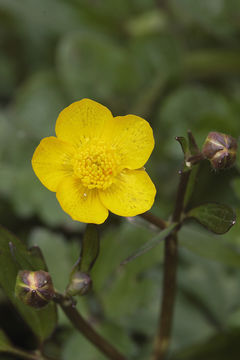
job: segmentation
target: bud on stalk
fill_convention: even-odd
[[[15,293],[18,298],[25,304],[38,309],[45,307],[50,301],[54,295],[54,290],[52,281],[50,275],[46,272],[41,270],[37,271],[33,271],[23,270],[24,271],[19,271],[17,276],[15,289]]]
[[[210,132],[203,146],[202,154],[210,161],[214,169],[223,169],[231,167],[234,163],[236,159],[237,147],[237,143],[236,139],[231,136],[222,133],[214,132]]]
[[[68,286],[66,291],[69,296],[82,295],[84,295],[88,293],[92,286],[92,281],[90,275],[86,273],[77,271],[78,272],[73,273],[71,277],[70,282]]]

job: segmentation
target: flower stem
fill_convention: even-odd
[[[189,179],[191,172],[191,170],[183,172],[181,170],[180,175],[180,179],[178,188],[177,195],[174,212],[173,214],[172,221],[175,222],[179,222],[181,219],[181,215],[183,210],[184,204],[184,199],[186,192]]]
[[[93,344],[104,354],[105,354],[108,359],[117,360],[126,360],[125,356],[124,356],[104,338],[93,329],[90,325],[81,315],[76,308],[75,305],[71,299],[65,297],[61,294],[56,294],[55,301],[59,304],[66,315],[71,322],[75,327],[78,330]]]
[[[177,233],[180,228],[180,225],[176,230],[165,239],[164,258],[163,290],[163,294],[159,322],[154,347],[153,360],[163,360],[165,357],[170,343],[171,337],[172,322],[173,318],[176,289],[177,266],[178,258],[178,246]],[[180,178],[176,201],[172,219],[173,222],[180,222],[184,204],[184,200],[191,170],[184,172],[180,172]]]
[[[152,224],[163,230],[164,229],[167,227],[167,223],[165,221],[158,217],[154,215],[150,212],[149,211],[141,214],[140,215],[141,217]]]

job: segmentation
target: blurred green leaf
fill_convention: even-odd
[[[147,252],[144,257],[139,257],[138,261],[129,263],[127,267],[119,267],[120,262],[130,254],[128,253],[133,253],[141,245],[146,244],[149,239],[153,237],[153,231],[147,228],[136,227],[124,222],[117,231],[113,228],[105,232],[102,237],[100,246],[101,248],[99,255],[98,260],[92,270],[92,275],[96,291],[101,293],[106,286],[108,289],[108,284],[112,282],[112,279],[116,276],[121,276],[126,273],[133,271],[134,274],[143,272],[157,262],[162,261],[163,255],[163,242],[157,247],[155,252]]]
[[[8,150],[9,140],[12,133],[12,128],[11,124],[8,119],[4,112],[0,112],[0,165],[4,159],[7,155],[8,154]]]
[[[211,326],[218,330],[226,324],[229,315],[233,310],[238,302],[240,291],[236,285],[235,280],[238,276],[240,270],[235,268],[233,272],[225,271],[228,269],[220,263],[212,261],[206,258],[201,257],[185,248],[180,248],[180,259],[186,262],[186,266],[182,266],[179,271],[179,285],[183,295],[203,313]],[[217,298],[221,298],[222,302],[216,302]],[[197,286],[193,285],[197,283]]]
[[[69,277],[73,267],[73,264],[77,262],[80,246],[80,242],[75,239],[76,241],[72,239],[66,239],[62,234],[53,232],[48,230],[44,228],[39,228],[35,227],[32,231],[29,236],[29,244],[32,246],[39,246],[41,249],[45,259],[55,287],[57,291],[64,292],[67,285],[69,281]],[[78,299],[77,306],[82,315],[88,315],[88,303],[86,297],[82,297]],[[69,321],[61,310],[59,309],[59,319],[58,323],[65,326],[70,326]]]
[[[12,347],[12,345],[10,341],[6,335],[5,335],[4,331],[0,328],[0,352],[3,351],[7,351],[11,349]]]
[[[105,356],[100,353],[96,348],[83,337],[79,334],[75,333],[65,342],[64,347],[62,354],[62,359],[65,360],[78,360],[80,356],[87,360],[105,360]]]
[[[173,142],[168,140],[176,136],[186,133],[189,128],[192,131],[200,148],[208,134],[212,129],[216,129],[221,132],[237,137],[240,132],[240,124],[237,113],[229,100],[221,94],[208,87],[201,85],[183,85],[173,91],[170,95],[166,97],[159,108],[158,122],[162,132],[165,135],[160,137],[161,147],[165,144],[165,153],[175,158],[180,158],[178,147]]]
[[[222,239],[213,235],[210,236],[207,232],[203,230],[198,227],[188,226],[185,225],[181,230],[179,234],[179,244],[184,247],[198,255],[205,257],[205,258],[219,262],[223,264],[235,267],[240,267],[240,254],[238,250],[230,246]]]
[[[12,93],[17,81],[16,80],[16,65],[14,59],[11,57],[6,55],[2,52],[1,51],[0,58],[0,76],[1,80],[0,87],[0,95],[3,97],[8,96]]]
[[[168,83],[180,75],[182,60],[182,51],[179,42],[169,34],[162,33],[164,34],[139,37],[133,37],[130,41],[130,53],[134,66],[134,70],[137,75],[137,79],[136,83],[137,89],[144,89],[143,91],[139,91],[138,90],[132,101],[134,105],[130,104],[132,112],[140,116],[150,117],[151,110],[159,97],[166,87]]]
[[[203,360],[201,359],[208,360],[239,360],[239,343],[240,329],[236,328],[226,332],[221,333],[212,337],[207,341],[205,343],[197,344],[186,349],[176,354],[171,357],[172,360]]]
[[[207,49],[199,49],[201,50],[191,52],[187,54],[184,60],[185,73],[189,77],[200,78],[215,78],[221,76],[226,77],[233,74],[240,74],[239,58],[240,60],[240,52],[235,50],[231,51],[222,50],[214,49],[209,50]],[[221,57],[221,62],[217,61]]]
[[[166,28],[168,19],[167,18],[166,13],[162,11],[159,9],[154,9],[154,10],[144,13],[139,16],[132,19],[127,23],[126,27],[129,33],[133,36],[142,36],[157,32],[157,33],[162,31]]]
[[[77,28],[78,22],[78,18],[75,11],[68,2],[64,1],[51,0],[50,4],[47,0],[39,2],[36,0],[24,0],[20,3],[16,0],[0,0],[0,9],[8,14],[14,18],[18,26],[21,25],[20,29],[25,28],[30,31],[34,28],[39,30],[39,34],[44,33],[53,33],[51,34],[59,33],[63,33],[69,29]],[[55,17],[53,22],[52,14],[54,13]]]
[[[201,309],[193,302],[189,301],[189,299],[181,293],[180,291],[176,300],[175,308],[175,312],[172,343],[172,349],[182,349],[196,342],[205,340],[215,333],[216,331],[213,325],[209,321],[207,317],[203,314]],[[191,321],[186,321],[186,319],[191,319]]]
[[[135,69],[131,63],[130,58],[127,54],[125,49],[108,36],[102,34],[91,32],[76,32],[68,35],[63,38],[57,50],[57,66],[61,82],[71,98],[71,99],[78,100],[86,97],[95,99],[108,104],[113,102],[114,106],[117,104],[121,105],[119,97],[120,94],[127,99],[127,94],[136,88]]]
[[[129,224],[123,223],[117,232],[113,230],[106,232],[101,241],[101,249],[98,260],[92,270],[92,277],[95,291],[103,309],[104,314],[112,322],[137,332],[146,333],[153,336],[157,319],[156,314],[159,307],[158,294],[159,296],[159,283],[161,280],[161,272],[155,272],[151,277],[151,269],[163,260],[163,242],[158,245],[153,252],[150,251],[136,261],[130,262],[126,267],[118,267],[121,260],[141,245],[146,243],[153,233],[149,229],[134,227]]]
[[[176,223],[173,223],[165,229],[160,232],[159,233],[159,234],[154,237],[141,247],[134,253],[121,262],[121,265],[125,265],[131,261],[144,254],[156,246],[168,236],[173,230],[176,226]]]
[[[36,73],[31,77],[24,84],[19,90],[17,94],[16,100],[12,107],[12,115],[17,131],[20,132],[21,136],[27,136],[39,142],[41,138],[54,135],[54,128],[59,112],[67,105],[62,92],[59,86],[58,80],[54,72],[50,71],[41,71],[43,72]]]
[[[176,0],[171,0],[170,2],[171,8],[177,18],[187,27],[187,26],[191,29],[194,27],[199,27],[203,29],[207,32],[220,38],[227,38],[234,35],[237,30],[237,24],[233,9],[238,13],[239,7],[239,2],[236,0],[231,1],[225,0],[214,0],[210,1],[206,0],[199,1],[183,0],[180,3]]]
[[[57,289],[63,291],[68,281],[68,276],[79,255],[80,242],[71,236],[83,237],[85,225],[71,220],[61,209],[54,194],[43,187],[33,173],[31,163],[33,151],[42,137],[53,135],[56,118],[63,107],[83,97],[90,97],[109,107],[114,115],[132,113],[147,118],[153,127],[156,146],[147,166],[149,174],[156,184],[158,194],[153,211],[167,220],[171,214],[177,183],[177,169],[181,166],[182,154],[174,138],[192,130],[200,147],[209,131],[221,131],[236,137],[240,135],[239,38],[239,0],[166,1],[146,0],[103,0],[41,0],[0,0],[0,96],[0,171],[1,221],[25,236],[29,234],[30,245],[37,243],[41,246]],[[93,292],[78,301],[77,308],[112,342],[118,344],[130,358],[141,360],[149,358],[158,317],[162,278],[163,242],[125,267],[119,267],[119,263],[155,236],[154,230],[133,227],[113,215],[103,226],[100,255],[92,270]],[[234,350],[224,350],[221,346],[212,353],[201,353],[210,336],[228,330],[233,326],[240,327],[239,306],[239,256],[240,244],[238,221],[227,235],[215,237],[200,227],[185,225],[180,232],[178,291],[173,329],[172,351],[180,350],[199,343],[197,351],[188,354],[188,358],[220,359],[228,353],[234,358]],[[196,186],[196,192],[189,186],[184,208],[190,209],[203,202],[220,201],[234,207],[239,214],[240,185],[236,168],[220,173],[211,171],[208,162],[202,162],[197,175],[192,170],[191,179]],[[48,344],[56,358],[61,357],[62,349],[65,358],[98,359],[102,356],[75,331],[61,312],[58,330]],[[35,247],[31,252],[37,266],[41,268],[42,260]],[[2,295],[0,303],[0,317],[9,304]],[[9,323],[9,336],[13,341],[17,323]],[[220,339],[224,346],[228,341],[224,336]]]
[[[63,351],[63,360],[79,360],[79,348],[81,353],[81,357],[85,360],[102,360],[107,359],[96,347],[79,334],[74,331],[72,335],[68,340],[65,345]],[[133,342],[127,334],[120,327],[110,323],[103,324],[99,324],[96,329],[96,330],[118,349],[120,351],[128,356],[132,358],[136,351],[136,347]]]
[[[192,209],[186,214],[186,218],[193,218],[206,228],[214,233],[219,234],[223,234],[229,231],[231,227],[235,224],[236,220],[236,215],[233,210],[233,209],[226,205],[215,203],[207,203],[196,207]]]
[[[29,244],[32,246],[36,245],[40,247],[42,251],[48,265],[49,271],[53,280],[54,286],[58,291],[63,292],[68,282],[69,276],[74,262],[76,262],[79,250],[76,242],[72,242],[68,243],[67,242],[63,235],[51,232],[46,229],[42,228],[36,228],[30,233],[29,240]],[[57,257],[56,254],[56,248],[57,250]]]
[[[232,182],[234,190],[238,198],[240,199],[240,178],[236,177]],[[238,159],[238,163],[239,161],[240,159]]]
[[[42,341],[49,337],[55,328],[57,319],[56,311],[56,307],[52,302],[44,309],[38,310],[34,310],[25,305],[15,297],[14,291],[17,274],[19,270],[39,270],[41,269],[47,271],[42,257],[39,257],[39,252],[28,250],[23,243],[1,227],[0,230],[0,284],[6,294],[16,308],[40,341]]]

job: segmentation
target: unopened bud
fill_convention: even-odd
[[[89,274],[77,271],[72,276],[69,284],[67,290],[67,294],[71,296],[80,295],[84,295],[87,293],[88,293],[92,286],[92,280]]]
[[[234,163],[236,159],[237,147],[237,141],[232,136],[221,133],[215,132],[210,132],[203,146],[202,154],[210,161],[214,169],[220,169],[227,168],[231,167]]]
[[[41,308],[47,305],[54,296],[54,290],[52,282],[50,275],[46,272],[41,270],[37,271],[33,271],[23,270],[18,273],[16,282],[15,291],[16,296],[25,304],[35,308]]]

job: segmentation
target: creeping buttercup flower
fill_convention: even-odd
[[[46,306],[53,297],[54,295],[54,290],[50,274],[42,270],[36,271],[23,270],[18,272],[15,289],[15,293],[18,298],[25,304],[35,308],[39,309]]]
[[[137,215],[150,209],[154,201],[156,190],[154,185],[143,167],[147,161],[154,147],[153,131],[147,121],[135,115],[130,115],[113,117],[110,111],[104,106],[92,100],[84,99],[70,105],[61,112],[56,123],[56,137],[48,137],[43,139],[35,151],[32,161],[32,165],[36,175],[49,190],[56,192],[56,196],[63,210],[74,219],[82,222],[99,224],[104,222],[108,216],[109,210],[115,214],[128,217]]]
[[[203,146],[202,154],[210,161],[214,169],[222,169],[231,167],[234,163],[236,159],[237,149],[237,141],[232,136],[221,133],[215,132],[210,132]]]

